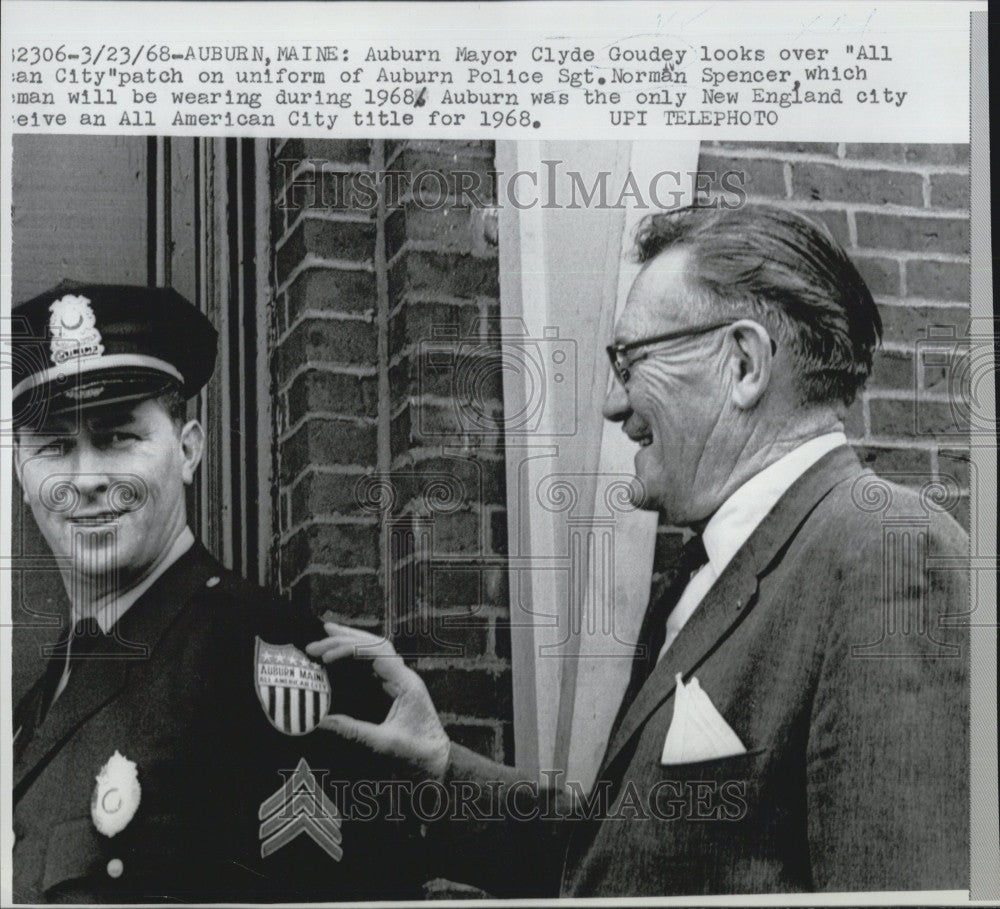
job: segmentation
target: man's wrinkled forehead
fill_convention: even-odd
[[[692,302],[691,279],[691,250],[685,247],[678,246],[666,249],[644,265],[630,288],[625,306],[616,323],[615,343],[628,343],[640,338],[681,328],[687,324]]]

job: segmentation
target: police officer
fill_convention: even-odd
[[[17,476],[36,521],[58,562],[73,611],[58,642],[38,665],[42,675],[14,710],[13,895],[17,902],[286,901],[402,898],[420,895],[415,832],[386,817],[385,803],[369,796],[379,790],[377,766],[316,726],[337,695],[338,680],[303,654],[305,643],[322,636],[322,626],[228,571],[196,540],[186,520],[185,495],[202,457],[206,437],[198,420],[185,418],[185,402],[206,384],[214,368],[218,335],[203,314],[170,288],[63,284],[15,308],[14,402]],[[375,717],[384,707],[371,692],[367,700]],[[367,776],[369,798],[359,801],[355,794]],[[339,683],[365,687],[356,677]],[[354,689],[351,703],[368,695]]]

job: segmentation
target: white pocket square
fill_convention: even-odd
[[[694,678],[685,686],[679,673],[676,677],[675,705],[671,724],[666,737],[661,757],[661,765],[683,764],[717,759],[745,754],[747,750]]]

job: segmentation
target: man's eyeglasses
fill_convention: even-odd
[[[703,326],[671,332],[622,344],[611,345],[606,348],[613,369],[620,382],[624,385],[628,382],[632,366],[653,354],[653,350],[631,358],[627,357],[628,352],[637,348],[661,343],[672,340],[705,334],[735,324],[733,320],[713,323]],[[776,352],[777,346],[775,341],[771,339],[772,356]]]

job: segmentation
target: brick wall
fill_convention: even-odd
[[[499,759],[513,760],[509,627],[506,585],[503,439],[494,416],[503,412],[498,355],[498,265],[494,231],[484,209],[455,205],[454,188],[474,174],[483,203],[491,203],[492,143],[293,140],[278,144],[273,151],[273,233],[276,295],[273,365],[277,383],[278,586],[317,612],[327,611],[356,625],[391,632],[397,647],[422,674],[453,739]],[[441,173],[448,178],[417,181],[414,195],[408,174]],[[386,189],[376,205],[372,185]]]
[[[455,739],[501,759],[512,760],[510,651],[506,584],[503,437],[489,422],[503,410],[498,355],[498,278],[493,226],[482,209],[456,206],[430,181],[418,206],[405,192],[380,207],[353,205],[344,192],[351,175],[441,172],[452,186],[474,173],[483,204],[492,204],[487,174],[494,164],[491,143],[290,141],[275,148],[275,263],[278,303],[274,362],[278,383],[279,585],[299,600],[371,628],[390,628],[399,647],[422,673]],[[848,414],[848,435],[868,466],[896,481],[921,486],[931,480],[959,492],[953,507],[959,521],[968,522],[968,378],[959,356],[928,355],[927,341],[947,351],[969,331],[968,146],[704,142],[698,167],[703,171],[743,171],[750,200],[780,201],[823,220],[857,263],[879,303],[886,332],[869,385]],[[664,526],[658,535],[655,574],[669,572],[682,535]]]
[[[920,487],[931,481],[945,489],[956,520],[969,527],[969,377],[963,342],[969,332],[969,161],[967,145],[927,145],[816,143],[710,142],[702,143],[698,170],[720,174],[729,171],[743,172],[749,200],[780,202],[824,222],[858,266],[878,304],[885,331],[869,383],[849,412],[846,426],[849,439],[869,467],[894,481]],[[679,548],[681,535],[663,526],[658,539],[656,572],[667,571]],[[717,184],[708,186],[708,197],[720,189]]]

